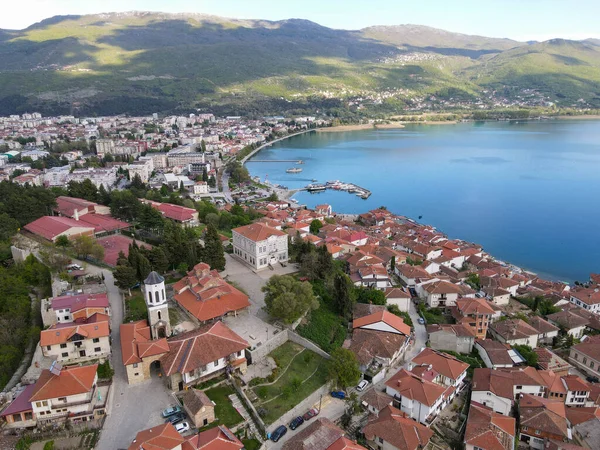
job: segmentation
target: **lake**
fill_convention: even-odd
[[[600,272],[600,121],[557,121],[463,123],[454,125],[408,125],[403,129],[304,134],[282,141],[260,151],[246,164],[251,175],[293,188],[305,187],[313,179],[323,182],[337,180],[354,183],[373,192],[367,201],[348,193],[330,190],[317,194],[301,192],[293,197],[310,208],[322,203],[330,203],[336,213],[360,213],[384,205],[392,212],[414,218],[433,226],[451,237],[478,243],[497,258],[510,262],[549,278],[568,281],[587,280],[590,272]],[[305,165],[274,162],[252,162],[252,159],[269,160],[305,160]],[[285,170],[292,167],[302,167],[303,173],[289,175]]]

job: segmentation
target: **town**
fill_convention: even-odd
[[[573,284],[549,280],[488,254],[480,245],[448,236],[431,227],[382,207],[358,215],[336,214],[334,205],[323,204],[310,209],[294,200],[286,190],[251,178],[243,162],[254,152],[280,138],[333,125],[329,117],[267,117],[257,120],[204,113],[165,117],[47,117],[34,113],[0,118],[0,256],[0,321],[8,332],[1,336],[0,448],[132,450],[253,449],[366,449],[569,450],[600,449],[600,273]],[[332,190],[358,186],[332,182]]]

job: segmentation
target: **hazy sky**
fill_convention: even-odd
[[[495,37],[507,37],[520,40],[544,40],[556,37],[579,39],[594,37],[600,38],[600,26],[597,19],[600,14],[600,0],[594,0],[402,0],[159,0],[3,0],[3,10],[0,16],[0,28],[11,29],[22,29],[45,18],[57,15],[98,13],[103,12],[138,10],[173,12],[197,12],[237,18],[256,18],[274,20],[293,18],[308,19],[333,28],[356,29],[371,25],[420,24],[468,34],[476,34]]]

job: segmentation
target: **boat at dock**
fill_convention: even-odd
[[[324,191],[326,190],[326,186],[322,184],[311,184],[306,187],[307,191],[312,192],[317,192]]]
[[[286,170],[286,173],[299,173],[303,171],[303,169],[301,168],[290,168]]]

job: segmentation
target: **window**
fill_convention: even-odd
[[[587,363],[587,359],[585,356],[583,359],[583,364],[586,364]]]
[[[208,420],[206,417],[203,421],[203,425],[207,425],[208,424]]]
[[[574,355],[576,361],[578,358],[578,354],[576,353]]]
[[[137,368],[138,367],[138,363],[134,363],[133,366],[133,368]]]
[[[44,406],[48,406],[48,401],[42,401],[42,405]]]
[[[535,434],[538,435],[540,434],[540,430],[535,430]]]
[[[66,358],[68,357],[68,353],[66,352],[64,353],[63,354],[62,352],[61,357]]]
[[[151,304],[153,302],[152,299],[152,294],[150,291],[148,294],[148,302]]]
[[[217,367],[219,363],[219,360],[218,360],[213,363],[215,367]]]
[[[595,364],[593,361],[591,363],[590,361],[590,366],[589,366],[592,370],[594,368]]]
[[[94,338],[93,341],[93,343],[98,343],[100,341],[99,338]]]
[[[241,357],[242,355],[242,351],[239,351],[237,354],[238,357]]]
[[[49,344],[47,347],[48,352],[49,351],[51,350],[51,346]]]
[[[62,349],[67,348],[67,344],[65,343],[61,344],[60,343],[60,348]]]
[[[379,443],[383,443],[383,439],[380,437],[378,437],[378,441]]]
[[[517,385],[516,388],[517,390],[521,390],[522,389],[522,385]]]
[[[527,431],[528,429],[528,427],[527,426],[523,426],[523,431]]]
[[[161,311],[158,311],[158,320],[161,320]]]
[[[67,401],[66,397],[62,397],[58,398],[58,401],[65,402]]]
[[[21,414],[14,414],[12,417],[14,422],[18,422],[22,421],[22,419]]]
[[[32,412],[25,412],[25,420],[32,420],[33,418]]]
[[[41,402],[36,402],[36,407],[40,408],[42,406]]]
[[[101,352],[101,347],[95,347],[94,350],[96,352]]]
[[[138,376],[140,374],[136,372],[135,374],[134,372],[134,376]]]
[[[162,292],[162,300],[165,300],[165,291],[164,290],[160,291]]]

